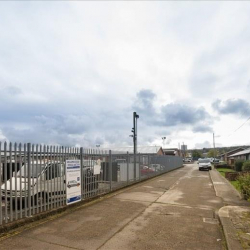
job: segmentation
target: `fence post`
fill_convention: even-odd
[[[84,183],[83,172],[83,147],[81,147],[80,150],[80,168],[81,182],[81,200],[83,197],[83,187],[84,185],[83,181]]]
[[[110,149],[109,152],[109,172],[110,186],[110,191],[112,191],[112,153]]]
[[[134,181],[136,181],[136,150],[134,153]]]
[[[139,181],[141,181],[141,172],[140,165],[141,167],[140,162],[140,154],[141,156],[140,152],[138,155],[139,159]]]
[[[127,150],[127,185],[129,182],[129,153]]]
[[[31,143],[27,143],[28,163],[28,210],[29,208],[28,212],[29,210],[28,215],[30,218],[31,214]]]
[[[7,203],[8,205],[7,197],[6,193],[7,195],[7,142],[5,142],[4,145],[4,175],[5,191],[5,223],[9,222],[8,221],[8,208]]]
[[[10,180],[10,220],[12,223],[13,219],[13,203],[12,190],[12,186],[13,178],[12,180],[13,175],[12,162],[12,144],[10,141],[9,146],[9,172],[10,176],[9,174]]]
[[[2,173],[3,173],[1,160],[2,156],[1,145],[1,140],[0,143],[0,187],[2,187]],[[0,225],[2,225],[2,211],[3,213],[2,209],[3,211],[2,206],[2,191],[1,189],[0,196],[0,209],[1,207],[0,212]]]
[[[65,205],[67,201],[67,193],[66,178],[67,172],[66,159],[67,161],[66,147],[62,146],[62,160],[64,164],[64,169],[63,184],[63,202],[62,200],[63,205]]]

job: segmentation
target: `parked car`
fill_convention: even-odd
[[[31,187],[30,192],[32,205],[38,205],[43,204],[52,199],[59,198],[65,198],[66,193],[65,170],[65,162],[54,161],[53,163],[49,163],[42,161],[35,162],[34,160],[33,165],[34,166],[31,170],[31,173],[29,173],[31,178],[30,183]],[[27,205],[28,193],[29,193],[28,188],[29,183],[28,178],[28,165],[23,163],[21,169],[17,172],[16,176],[11,177],[8,181],[1,186],[2,198],[3,199],[7,198],[7,201],[10,201],[12,196],[13,208],[20,208],[20,206],[24,207],[25,202]],[[83,174],[84,178],[83,181],[84,188],[87,192],[98,189],[98,184],[91,168],[85,165],[83,168]],[[72,187],[74,183],[70,183],[66,184]],[[15,203],[15,195],[17,195],[17,203]]]
[[[184,162],[188,162],[191,163],[192,162],[192,158],[186,158],[185,157]]]
[[[162,166],[159,164],[151,164],[150,166],[150,170],[151,169],[156,172],[159,172],[164,170],[163,166]]]
[[[207,158],[211,160],[209,161],[212,163],[219,163],[220,160],[216,158]]]
[[[143,175],[152,174],[156,171],[155,170],[147,166],[143,166],[141,170],[141,174]]]
[[[204,158],[206,159],[200,159],[198,163],[199,171],[202,170],[206,170],[204,169],[211,170],[212,168],[211,163],[209,158]]]

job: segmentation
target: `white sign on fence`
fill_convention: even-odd
[[[66,199],[67,205],[77,202],[81,200],[81,177],[80,164],[80,160],[66,160]]]
[[[101,161],[99,158],[96,162],[96,164],[94,166],[94,175],[99,175],[101,172]]]

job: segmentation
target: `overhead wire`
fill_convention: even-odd
[[[227,135],[222,135],[216,137],[229,137],[239,130],[240,129],[250,120],[250,115],[244,123],[243,123],[237,128],[232,132],[231,133]],[[248,107],[248,111],[250,112],[250,107]]]
[[[248,117],[248,119],[236,129],[230,134],[227,136],[229,137],[236,132],[246,124],[250,119],[250,117]]]

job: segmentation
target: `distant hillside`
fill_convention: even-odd
[[[250,148],[250,146],[248,145],[241,145],[243,146],[238,146],[222,147],[216,147],[216,150],[220,151],[219,152],[219,154],[222,154],[229,151],[236,149],[240,147],[245,148]],[[205,153],[209,152],[210,149],[214,149],[210,147],[211,148],[195,149],[189,150],[187,151],[191,152],[195,150],[199,151],[200,152]]]

